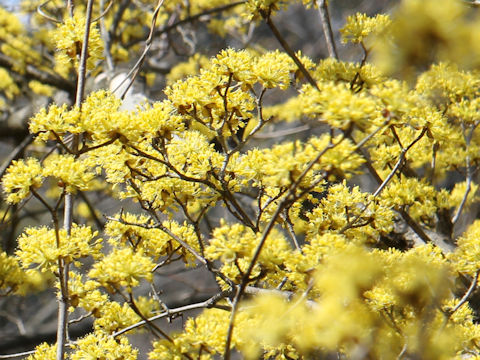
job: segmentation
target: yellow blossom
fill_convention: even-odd
[[[57,236],[55,230],[46,227],[34,228],[27,228],[23,234],[18,238],[19,248],[16,253],[21,260],[23,268],[27,268],[31,265],[39,266],[42,271],[55,271],[58,267],[58,261],[62,259],[69,263],[88,256],[98,257],[101,249],[101,243],[102,239],[95,239],[98,232],[92,232],[91,228],[84,226],[73,224],[70,235],[67,234],[65,229],[61,229]]]
[[[91,334],[77,341],[73,346],[74,351],[70,357],[73,360],[78,360],[98,358],[102,358],[106,360],[133,360],[137,359],[138,350],[133,348],[129,343],[126,337],[114,338],[98,334]]]
[[[23,160],[14,160],[2,180],[2,183],[4,191],[7,195],[7,201],[14,204],[19,202],[26,198],[30,193],[30,189],[35,189],[41,187],[44,176],[42,168],[38,160],[33,158],[30,158],[25,161]]]
[[[139,285],[140,279],[152,280],[152,272],[154,265],[151,259],[140,253],[134,253],[132,249],[128,248],[124,249],[115,249],[109,254],[95,264],[89,274],[90,277],[95,279],[108,289],[114,289],[121,286],[131,288]]]
[[[346,25],[340,30],[342,34],[342,41],[346,43],[347,42],[358,43],[363,43],[367,37],[371,34],[378,34],[382,32],[386,28],[390,25],[390,20],[388,15],[384,15],[380,14],[373,17],[369,17],[365,14],[356,13],[356,14],[348,17]]]
[[[59,52],[56,58],[59,63],[55,66],[73,65],[77,68],[79,58],[83,44],[86,25],[86,21],[84,16],[76,15],[73,17],[69,17],[65,19],[64,23],[59,25],[53,36],[57,48]],[[103,43],[101,39],[100,33],[95,25],[90,25],[90,33],[88,45],[88,51],[87,68],[91,71],[95,66],[97,61],[103,57]]]
[[[59,186],[65,187],[67,192],[75,193],[78,189],[83,191],[89,190],[89,185],[95,174],[91,171],[86,163],[81,160],[75,159],[75,157],[71,155],[51,155],[44,161],[43,176],[56,178],[59,182]]]

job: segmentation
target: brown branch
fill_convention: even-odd
[[[38,14],[50,21],[56,23],[62,23],[62,21],[55,18],[54,17],[47,14],[45,12],[43,9],[43,7],[51,1],[53,0],[47,0],[38,6],[37,9]]]
[[[123,99],[132,85],[139,72],[152,45],[154,36],[154,30],[156,25],[158,14],[162,6],[163,6],[164,0],[159,0],[153,14],[150,30],[148,37],[145,42],[145,46],[144,50],[139,58],[133,67],[125,77],[119,84],[112,92],[115,93],[129,78],[129,82],[119,97]]]
[[[480,270],[477,270],[471,283],[469,288],[462,298],[457,304],[449,313],[449,317],[450,317],[462,306],[466,303],[476,288],[478,283],[478,279],[480,274]]]
[[[202,302],[191,304],[168,310],[152,317],[148,318],[148,322],[150,322],[167,317],[187,311],[205,308],[210,308],[214,307],[221,308],[226,310],[225,307],[221,307],[216,305],[217,302],[226,297],[229,293],[219,293]],[[125,328],[114,333],[110,336],[114,338],[119,336],[127,332],[147,324],[147,320],[142,320]]]
[[[69,94],[73,94],[75,88],[72,82],[60,76],[39,69],[31,64],[27,64],[25,68],[25,78],[39,81],[44,84],[52,86],[65,91],[69,93]],[[12,72],[20,74],[14,69],[16,65],[14,60],[6,55],[0,52],[0,66]]]
[[[302,73],[311,85],[315,87],[318,91],[319,88],[316,82],[292,49],[283,37],[271,19],[269,14],[262,10],[261,14],[277,40],[281,45],[285,51],[290,56],[297,66]]]

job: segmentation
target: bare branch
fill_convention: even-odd
[[[329,56],[335,59],[338,59],[338,55],[337,52],[333,33],[329,14],[327,0],[320,0],[319,4],[318,9],[322,23],[324,35],[326,40],[327,47],[329,54]]]
[[[38,6],[37,8],[37,12],[43,17],[50,21],[51,21],[55,23],[62,23],[62,21],[55,18],[45,13],[45,12],[43,9],[43,7],[47,4],[53,0],[48,0]]]
[[[466,303],[476,288],[478,283],[478,279],[480,274],[480,270],[477,270],[471,283],[468,290],[467,291],[457,304],[450,312],[449,316],[451,317],[461,306]]]
[[[133,67],[125,77],[112,92],[114,93],[124,84],[127,79],[129,79],[127,86],[123,89],[123,93],[119,97],[123,99],[133,83],[140,70],[142,65],[145,60],[147,54],[151,48],[154,35],[154,30],[156,25],[158,14],[165,0],[159,0],[153,14],[150,30],[148,37],[145,42],[145,47],[143,52]]]
[[[292,49],[280,33],[271,19],[269,14],[263,11],[261,14],[264,19],[274,35],[285,51],[292,59],[298,67],[301,72],[312,86],[319,90],[319,88],[316,82]]]
[[[105,20],[102,15],[99,20],[100,20],[100,27],[102,39],[104,43],[104,52],[106,60],[107,67],[110,72],[114,70],[114,63],[113,58],[111,52],[112,41],[110,32],[106,28],[105,24]],[[105,9],[105,0],[100,0],[100,5],[101,9]],[[113,4],[113,0],[111,0],[107,7],[104,11],[104,13],[107,13],[109,8]]]
[[[10,359],[20,357],[27,356],[31,355],[35,353],[35,350],[30,350],[32,351],[28,351],[19,353],[4,355],[0,355],[0,359]]]

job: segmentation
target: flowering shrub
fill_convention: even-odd
[[[70,101],[46,105],[30,118],[28,126],[33,145],[23,145],[24,158],[17,152],[2,175],[5,227],[34,205],[42,215],[36,224],[33,218],[18,236],[15,251],[0,251],[0,295],[6,299],[53,287],[57,294],[59,310],[56,343],[44,343],[28,354],[30,359],[136,359],[139,353],[127,335],[145,329],[153,335],[148,359],[230,359],[234,352],[247,359],[310,359],[335,357],[349,359],[480,359],[480,333],[477,285],[480,272],[480,221],[475,220],[480,158],[480,82],[479,11],[468,1],[402,0],[390,15],[348,15],[339,33],[343,42],[362,54],[359,62],[342,61],[337,55],[334,36],[329,32],[328,4],[324,1],[216,1],[160,1],[152,7],[151,1],[23,1],[21,8],[30,15],[28,26],[6,10],[0,9],[0,83],[5,109],[23,89],[50,97],[63,91]],[[275,24],[276,15],[298,5],[321,14],[331,57],[318,60],[292,50]],[[155,274],[174,261],[186,268],[202,268],[218,285],[209,299],[169,309],[155,289]],[[227,47],[211,57],[200,52],[189,23],[199,20],[212,33],[244,39],[244,48]],[[165,85],[161,100],[145,99],[132,108],[125,105],[134,91],[130,87],[141,74],[150,86]],[[187,59],[166,70],[153,61],[168,55],[170,31],[177,29]],[[271,52],[249,43],[255,25],[266,23],[281,47]],[[122,87],[94,89],[87,79],[111,78],[120,65],[131,67]],[[66,335],[74,312],[93,324],[89,332],[75,340]],[[118,212],[102,215],[84,193],[118,203]],[[182,331],[173,332],[156,320],[187,315]],[[197,316],[189,316],[192,309],[202,309]],[[150,283],[153,293],[141,290]]]

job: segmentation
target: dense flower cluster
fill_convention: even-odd
[[[330,59],[316,61],[299,53],[228,48],[209,58],[198,53],[169,71],[164,100],[142,103],[134,110],[123,110],[122,100],[107,90],[91,91],[79,107],[53,104],[37,112],[28,125],[39,149],[49,148],[45,155],[12,161],[1,181],[7,203],[20,207],[32,197],[51,214],[53,226],[26,227],[18,238],[18,248],[12,256],[0,251],[0,296],[38,289],[53,279],[60,294],[66,296],[70,312],[78,311],[93,319],[93,332],[70,344],[69,359],[136,359],[138,354],[122,331],[145,324],[157,335],[149,359],[212,359],[229,353],[231,347],[248,358],[302,359],[330,357],[381,359],[385,358],[456,359],[480,356],[480,332],[474,302],[468,302],[480,274],[480,221],[455,228],[463,211],[479,202],[476,172],[480,163],[480,81],[477,58],[465,55],[468,50],[478,55],[478,14],[457,0],[445,0],[443,8],[434,1],[403,0],[393,16],[356,14],[348,18],[341,32],[345,41],[359,47],[364,57],[359,63]],[[218,299],[200,304],[204,311],[186,321],[182,332],[167,334],[147,318],[175,316],[156,296],[138,296],[141,288],[154,283],[156,270],[179,259],[184,267],[205,267],[219,287]],[[85,27],[83,3],[55,29],[49,29],[50,45],[58,50],[53,61],[57,72],[66,78],[77,68]],[[101,236],[88,223],[61,227],[58,215],[63,199],[82,192],[97,192],[123,203],[104,225],[86,197],[77,212],[85,219],[96,217]],[[241,27],[247,18],[262,21],[294,1],[248,0],[227,13]],[[120,57],[123,45],[132,42],[127,52],[135,48],[135,35],[153,18],[127,8],[125,30],[110,50],[114,58]],[[158,16],[158,24],[166,24],[175,9],[181,17],[228,5],[229,1],[196,1],[187,10],[183,1],[166,2]],[[310,132],[293,140],[257,141],[261,136],[303,120]],[[87,66],[92,71],[103,56],[104,46],[97,25],[92,25]],[[25,36],[19,22],[0,23],[0,40]],[[19,92],[14,81],[0,71],[0,88],[8,98]],[[43,343],[29,359],[52,359],[56,348]],[[48,3],[50,12],[63,7],[59,0]],[[37,92],[50,92],[39,83],[32,83]],[[43,5],[33,0],[24,2],[25,8]],[[115,21],[107,13],[104,22]]]

